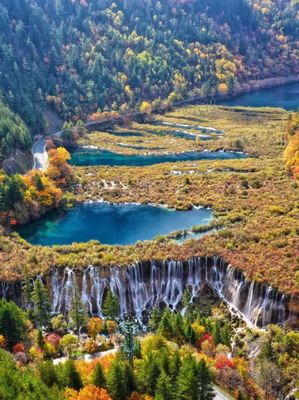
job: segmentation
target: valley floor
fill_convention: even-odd
[[[106,246],[93,242],[51,248],[30,246],[13,234],[11,238],[1,236],[1,279],[20,278],[25,268],[33,273],[46,271],[51,266],[75,266],[79,268],[89,265],[123,265],[139,259],[143,260],[172,258],[186,259],[196,255],[219,255],[236,267],[241,268],[249,279],[268,283],[287,294],[295,295],[299,292],[295,282],[295,275],[298,268],[299,246],[298,236],[299,226],[298,190],[295,183],[285,173],[282,155],[285,147],[284,134],[288,113],[280,109],[213,106],[202,105],[181,108],[162,116],[156,116],[154,121],[146,125],[134,124],[125,131],[132,132],[138,131],[141,136],[117,136],[110,133],[94,133],[86,135],[82,143],[106,148],[109,142],[111,150],[118,150],[117,142],[147,147],[149,139],[153,140],[151,147],[160,147],[167,151],[180,150],[239,150],[250,154],[250,158],[225,160],[205,160],[176,163],[166,163],[145,167],[75,167],[78,180],[75,191],[76,201],[83,202],[103,199],[110,202],[133,202],[162,204],[179,209],[187,209],[195,205],[212,207],[216,218],[216,226],[223,228],[197,241],[189,241],[179,246],[172,239],[163,238],[130,246]],[[197,140],[179,139],[177,149],[171,146],[177,139],[166,133],[172,130],[170,124],[190,126],[186,131],[198,134],[197,126],[213,127],[224,132],[211,140]],[[168,124],[160,128],[161,121]],[[156,133],[162,129],[163,134]]]

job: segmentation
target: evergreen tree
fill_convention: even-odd
[[[194,345],[196,341],[196,335],[193,329],[192,328],[191,324],[188,321],[185,327],[185,331],[184,333],[186,338],[188,342]]]
[[[185,358],[180,369],[177,382],[177,400],[198,400],[198,391],[196,386],[197,376],[197,372],[196,363],[192,356],[190,355]]]
[[[217,345],[220,343],[221,343],[221,330],[219,321],[216,319],[213,324],[212,326],[212,330],[213,340],[216,346]]]
[[[28,276],[27,276],[23,279],[22,284],[22,289],[24,296],[25,305],[27,310],[30,310],[32,307],[32,279]]]
[[[108,290],[108,292],[104,301],[102,309],[105,316],[110,319],[115,319],[119,316],[120,308],[119,302],[117,298],[117,297],[112,294],[111,290]]]
[[[44,349],[45,342],[44,339],[43,334],[41,329],[38,329],[37,332],[37,336],[36,340],[38,345],[40,349]]]
[[[13,302],[8,302],[3,299],[0,302],[0,334],[4,336],[8,347],[10,350],[17,343],[25,339],[27,335],[26,317],[22,310]]]
[[[98,387],[102,388],[106,388],[106,381],[102,366],[101,365],[100,363],[97,363],[93,372],[92,379],[92,384],[93,384]]]
[[[141,373],[140,376],[141,380],[140,385],[144,388],[146,393],[153,396],[154,395],[156,386],[157,380],[160,374],[160,369],[158,365],[156,360],[153,355],[150,351],[146,358],[143,362],[141,369]]]
[[[35,322],[37,327],[41,328],[50,326],[51,318],[51,308],[47,291],[40,279],[36,279],[34,283],[32,297],[34,309],[33,307],[33,314]]]
[[[191,297],[192,299],[191,294],[189,288],[186,288],[183,293],[182,302],[184,308],[188,307],[190,305]]]
[[[156,358],[158,365],[161,371],[165,371],[165,372],[168,376],[170,372],[170,364],[168,355],[167,350],[166,348],[161,348],[161,349],[157,355]]]
[[[173,383],[177,379],[181,365],[182,365],[180,357],[179,352],[177,349],[172,356],[170,360],[170,375],[172,379]]]
[[[111,364],[107,377],[107,384],[109,392],[113,400],[121,400],[125,399],[127,395],[126,378],[124,375],[123,365],[121,361],[117,359]]]
[[[158,307],[155,306],[152,311],[150,315],[150,317],[148,325],[151,330],[156,331],[158,327],[162,315],[161,312]]]
[[[211,383],[212,383],[211,375],[209,370],[204,360],[201,360],[198,365],[198,395],[197,399],[200,400],[210,400],[214,399],[214,391]]]
[[[133,368],[126,362],[124,366],[123,373],[124,373],[126,388],[127,388],[127,392],[130,393],[136,389],[136,380]]]
[[[41,380],[49,387],[52,387],[53,385],[58,384],[58,379],[53,362],[49,360],[50,361],[44,361],[39,364],[38,369],[40,376]]]
[[[135,322],[133,321],[125,321],[121,326],[121,331],[124,335],[125,339],[124,344],[123,344],[121,349],[129,363],[132,368],[133,366],[133,360],[135,355],[138,350],[140,351],[140,347],[138,341],[134,339],[135,326]]]
[[[69,314],[69,318],[70,322],[69,325],[74,329],[77,334],[77,335],[79,339],[80,331],[81,327],[85,324],[86,324],[88,317],[85,306],[81,300],[78,288],[76,283],[75,283],[73,288],[72,301],[71,308]]]
[[[171,378],[167,375],[165,371],[162,371],[157,381],[155,395],[154,399],[157,400],[172,400],[174,399],[173,386],[171,380]]]
[[[82,381],[80,375],[76,369],[75,365],[73,360],[68,360],[64,365],[64,374],[66,385],[67,387],[72,388],[78,391],[79,390],[83,387]]]
[[[221,339],[221,343],[229,347],[231,342],[231,330],[228,324],[226,322],[224,326],[221,330],[221,335],[220,333]]]
[[[158,326],[158,333],[164,336],[168,339],[169,339],[173,336],[172,321],[172,314],[170,310],[168,309],[166,309],[163,314],[162,318]]]
[[[183,319],[181,313],[180,314],[179,312],[175,314],[172,319],[172,325],[173,335],[175,340],[178,344],[182,344],[182,343],[184,340],[183,321]]]

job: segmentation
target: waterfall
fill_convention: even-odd
[[[240,315],[250,324],[264,327],[270,323],[284,324],[288,317],[287,298],[269,286],[248,281],[242,272],[228,265],[219,257],[207,258],[195,257],[187,261],[179,261],[171,260],[160,262],[156,261],[135,263],[126,267],[119,267],[103,268],[90,266],[81,272],[67,268],[63,270],[55,269],[51,270],[51,287],[52,309],[53,313],[68,312],[71,306],[71,301],[74,285],[77,284],[81,291],[81,298],[90,313],[94,315],[102,315],[102,304],[108,289],[119,299],[121,316],[132,312],[140,318],[154,307],[164,305],[173,310],[179,309],[185,288],[188,288],[191,295],[191,300],[200,295],[203,288],[207,285],[214,290],[219,297],[228,304],[229,308]]]

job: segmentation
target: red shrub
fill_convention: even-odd
[[[205,333],[201,338],[197,340],[196,345],[199,348],[201,348],[202,343],[206,341],[210,342],[210,344],[213,340],[213,339],[212,335],[211,335],[207,333]]]
[[[61,336],[55,333],[50,333],[52,334],[47,335],[45,339],[46,343],[50,343],[56,349],[58,348],[60,343],[61,337]]]
[[[25,348],[23,344],[21,343],[17,343],[17,344],[13,346],[12,351],[14,354],[22,352],[20,353],[23,353],[25,352]]]
[[[235,368],[233,361],[229,359],[226,355],[222,354],[218,354],[215,361],[215,366],[217,369],[221,369],[225,367],[231,368]]]

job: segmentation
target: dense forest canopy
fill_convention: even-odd
[[[28,150],[30,148],[32,141],[29,131],[20,117],[11,111],[0,99],[0,163],[7,156],[9,155],[12,149]]]
[[[297,1],[282,0],[115,0],[2,0],[0,6],[0,91],[9,107],[21,116],[34,134],[44,131],[46,126],[43,112],[47,106],[52,107],[66,119],[76,115],[82,117],[98,108],[122,110],[138,108],[143,100],[152,101],[155,108],[164,98],[171,102],[188,96],[195,96],[228,91],[249,80],[298,73],[299,6]]]

